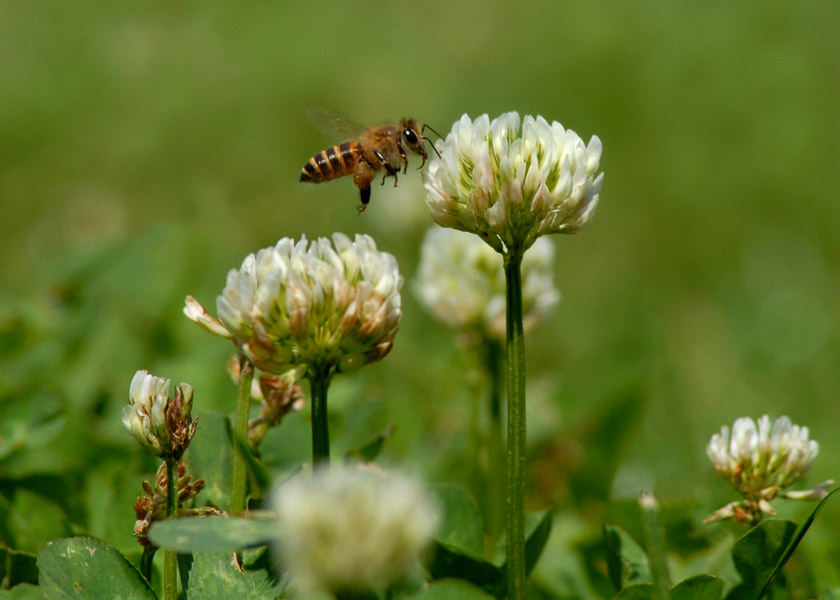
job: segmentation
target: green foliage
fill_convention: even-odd
[[[503,598],[507,593],[506,571],[504,565],[498,566],[477,556],[470,551],[442,541],[436,541],[433,556],[429,564],[429,572],[435,580],[451,578],[462,578],[497,598]],[[526,523],[527,533],[525,548],[526,572],[531,573],[544,549],[551,531],[552,516],[551,511],[546,511],[536,520],[532,518]],[[453,531],[451,526],[443,530],[448,531],[450,539],[467,537],[469,540],[469,531],[465,536]],[[446,521],[450,520],[448,515]]]
[[[36,584],[38,580],[38,572],[36,562],[36,557],[34,554],[22,551],[15,551],[0,545],[0,588],[11,588],[21,584]]]
[[[484,551],[483,525],[476,501],[468,491],[460,486],[453,484],[436,484],[431,488],[442,508],[444,518],[437,537],[440,542],[450,545],[477,556],[483,555]]]
[[[794,536],[797,527],[795,523],[776,519],[771,519],[761,523],[746,534],[736,543],[733,549],[733,558],[736,568],[744,581],[727,595],[727,600],[736,600],[740,598],[757,598],[759,593],[776,571],[776,566]]]
[[[9,590],[0,590],[0,599],[5,600],[43,600],[44,596],[37,585],[29,584],[21,584]]]
[[[604,542],[609,580],[617,591],[649,579],[650,573],[647,561],[647,557],[643,550],[632,537],[621,529],[613,526],[606,526],[604,530]]]
[[[191,470],[206,479],[207,484],[197,498],[198,503],[206,503],[219,507],[226,506],[230,495],[231,475],[230,468],[232,453],[231,439],[229,434],[230,424],[228,417],[217,413],[203,413],[198,416],[198,433],[193,439],[187,452],[186,457],[190,464]]]
[[[272,521],[267,518],[248,519],[235,517],[193,517],[155,523],[150,529],[149,538],[156,545],[180,552],[214,552],[237,551],[248,547],[264,545],[272,541],[275,534],[272,528]]]
[[[467,583],[453,580],[454,581],[444,581],[434,582],[426,588],[417,596],[417,600],[488,600],[494,597],[483,592]]]
[[[197,553],[190,572],[190,586],[188,596],[189,600],[225,600],[231,598],[245,598],[257,600],[274,600],[282,597],[281,592],[269,579],[265,571],[244,572],[235,567],[230,554]]]
[[[41,549],[38,556],[38,565],[40,573],[40,587],[43,594],[48,600],[74,598],[82,599],[109,598],[116,600],[153,600],[158,598],[148,583],[134,567],[114,548],[102,542],[88,538],[67,538],[50,542]]]

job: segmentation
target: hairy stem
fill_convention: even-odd
[[[513,600],[524,600],[527,596],[527,582],[525,548],[524,521],[526,428],[525,364],[524,332],[522,318],[521,252],[511,251],[504,258],[507,295],[507,309],[506,335],[508,424],[507,445],[507,472],[506,533],[508,599]]]
[[[330,381],[331,371],[330,367],[312,367],[309,371],[307,376],[310,382],[311,404],[311,422],[313,467],[320,463],[329,464],[330,458],[327,400],[327,394]]]
[[[178,585],[177,574],[178,570],[177,559],[177,554],[174,550],[164,549],[164,572],[163,576],[164,592],[164,596],[166,600],[177,600],[178,596]],[[167,477],[167,492],[166,519],[173,519],[177,517],[177,512],[178,484],[176,471],[177,461],[172,458],[165,458]]]

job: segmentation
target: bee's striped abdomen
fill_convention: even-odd
[[[328,181],[342,176],[352,174],[362,153],[361,146],[358,142],[352,141],[330,147],[316,154],[306,163],[301,171],[300,182],[316,182]]]

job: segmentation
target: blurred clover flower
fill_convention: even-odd
[[[340,599],[366,597],[409,574],[430,544],[438,526],[439,515],[436,507],[421,484],[404,476],[344,468],[333,470],[319,468],[312,478],[298,477],[274,489],[273,505],[278,515],[278,534],[281,565],[289,568],[293,582],[304,591],[326,591]]]
[[[730,518],[743,522],[757,524],[766,515],[777,514],[769,502],[778,496],[789,499],[806,500],[819,500],[827,494],[827,488],[834,482],[829,480],[809,490],[779,493],[800,479],[809,469],[819,450],[818,442],[809,439],[809,428],[791,424],[789,417],[783,416],[772,422],[766,414],[756,422],[745,416],[734,421],[730,435],[729,427],[723,426],[720,432],[713,435],[707,447],[707,453],[717,472],[728,481],[744,498],[740,501],[730,503],[709,516],[705,522],[710,522]]]
[[[423,176],[432,217],[441,226],[475,233],[498,252],[525,252],[539,236],[551,233],[574,233],[590,221],[597,205],[604,174],[597,174],[602,148],[600,139],[594,135],[586,146],[579,136],[556,121],[549,124],[543,117],[526,115],[521,122],[518,112],[508,112],[490,122],[486,113],[473,121],[465,114],[455,123],[443,143],[436,144],[441,158],[433,158]]]
[[[196,423],[190,416],[193,394],[193,388],[184,382],[175,387],[175,398],[170,397],[170,380],[152,375],[143,369],[136,372],[130,384],[129,404],[123,408],[122,421],[138,442],[147,447],[156,455],[165,459],[178,460],[182,456],[194,434],[196,429]]]
[[[427,231],[422,244],[419,271],[414,288],[423,305],[439,320],[454,328],[464,331],[478,331],[484,336],[502,342],[506,339],[506,290],[504,269],[495,251],[475,237],[450,229],[433,228]],[[554,249],[550,241],[538,239],[522,261],[523,295],[523,325],[526,332],[533,330],[558,303],[560,296],[553,283]]]
[[[401,316],[400,288],[402,283],[395,258],[390,253],[378,251],[372,237],[358,234],[353,242],[345,234],[335,233],[332,244],[325,237],[309,243],[304,236],[299,242],[284,237],[275,245],[248,256],[240,268],[229,271],[226,287],[217,299],[218,322],[191,296],[186,300],[185,314],[211,333],[232,338],[242,354],[263,371],[280,374],[297,367],[351,369],[382,358],[391,350]]]

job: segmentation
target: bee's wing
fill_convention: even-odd
[[[320,106],[311,106],[306,108],[306,114],[308,118],[317,128],[330,137],[335,137],[344,140],[350,140],[358,138],[367,128],[353,121],[342,114]]]

